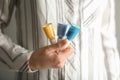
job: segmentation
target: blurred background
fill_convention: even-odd
[[[116,35],[118,43],[118,49],[120,54],[120,8],[119,10],[120,6],[120,0],[115,0],[115,11],[116,15],[115,13],[116,25],[116,32],[117,34]],[[12,71],[8,71],[0,70],[0,80],[14,80],[16,77],[16,73]],[[6,31],[5,31],[7,35],[8,32],[8,35],[12,38],[15,43],[16,41],[14,37],[15,36],[17,35],[15,34],[14,34],[16,30],[11,29],[11,27],[13,27],[14,27],[14,28],[15,29],[16,29],[15,25],[16,27],[15,21],[14,23],[15,20],[13,16],[12,19],[13,21],[11,22],[9,27],[7,27]],[[13,32],[14,33],[9,33],[9,32]],[[20,80],[20,79],[19,78],[19,80]]]
[[[115,15],[116,21],[116,30],[117,34],[118,46],[119,54],[120,52],[120,8],[119,10],[120,6],[120,0],[115,0],[115,8],[116,12],[115,10],[116,14],[116,17]]]

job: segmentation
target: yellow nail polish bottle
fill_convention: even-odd
[[[57,43],[56,42],[55,37],[55,33],[53,24],[51,23],[45,25],[44,24],[43,29],[48,39],[50,40],[51,44]]]

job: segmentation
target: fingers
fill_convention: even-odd
[[[67,57],[73,52],[73,50],[72,46],[69,45],[66,49],[60,51],[60,55]]]
[[[54,68],[63,68],[65,64],[65,61],[67,60],[62,61],[57,63],[55,63],[57,64],[52,67]]]
[[[47,51],[45,52],[49,51],[50,52],[62,50],[66,48],[69,44],[68,40],[66,39],[64,40],[63,40],[55,44],[51,45],[45,47]]]
[[[56,44],[59,49],[59,50],[63,50],[64,49],[69,45],[69,41],[66,39],[64,40],[63,40],[59,42]]]
[[[54,56],[53,65],[54,68],[62,68],[64,65],[66,60],[70,55],[72,53],[73,49],[71,46],[68,46],[67,48],[59,52],[59,54],[57,54]]]

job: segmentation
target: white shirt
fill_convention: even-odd
[[[38,80],[119,80],[120,78],[119,71],[119,55],[118,55],[115,31],[114,12],[114,1],[112,0],[0,0],[0,27],[1,25],[0,32],[0,48],[2,52],[0,54],[0,68],[3,69],[10,69],[25,72],[29,71],[28,61],[30,57],[33,50],[41,47],[49,45],[49,41],[46,37],[43,31],[42,26],[47,23],[53,23],[56,31],[57,27],[57,23],[75,24],[79,26],[80,26],[81,30],[80,34],[73,40],[71,44],[75,50],[74,51],[72,55],[67,60],[64,68],[60,70],[55,69],[45,70],[41,70],[33,74],[27,74],[22,76],[23,79]],[[12,42],[11,38],[10,38],[3,33],[3,28],[10,24],[9,23],[12,13],[14,9],[15,9],[17,29],[16,33],[17,37],[15,37],[17,41],[17,43]],[[68,8],[67,4],[71,4]],[[72,1],[72,4],[68,3]]]

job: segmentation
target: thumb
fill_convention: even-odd
[[[70,42],[66,39],[64,40],[63,40],[57,43],[56,45],[59,50],[62,50],[68,47],[69,43]]]
[[[46,46],[47,51],[52,52],[58,50],[58,51],[63,50],[67,48],[69,44],[69,42],[66,38],[65,40],[63,40],[57,43],[52,45]]]

